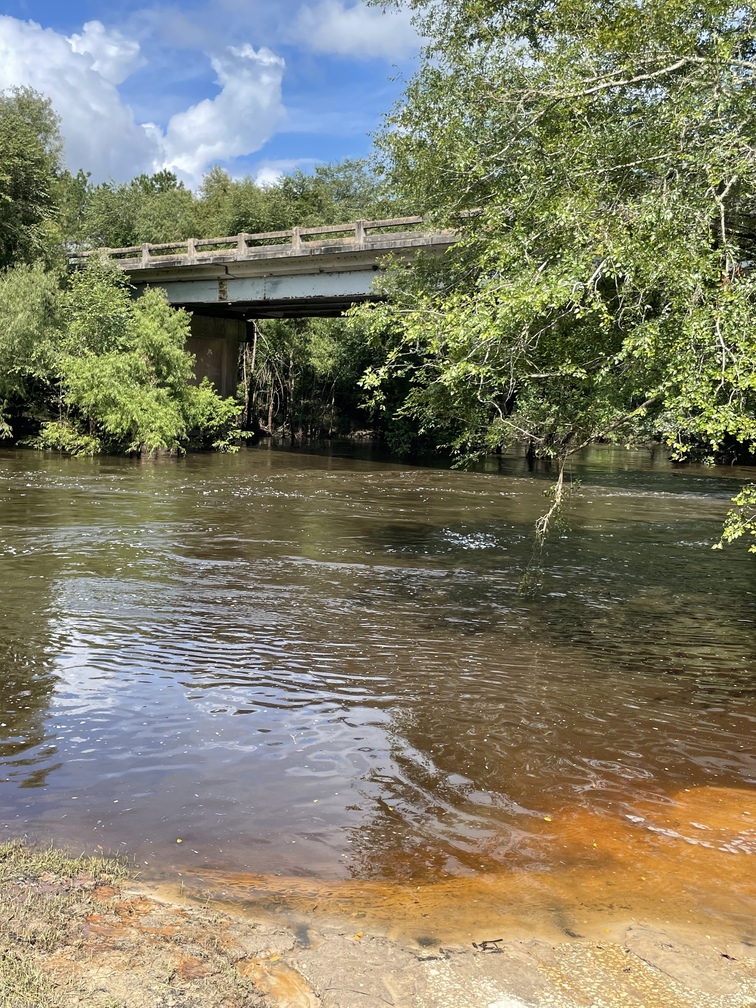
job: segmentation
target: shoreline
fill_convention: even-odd
[[[395,1008],[654,1008],[751,1008],[756,1001],[756,944],[697,926],[660,923],[618,913],[608,927],[583,927],[580,936],[534,928],[482,935],[476,943],[396,933],[355,907],[350,918],[338,902],[282,922],[280,914],[222,901],[217,895],[136,879],[123,862],[90,857],[68,858],[51,847],[43,851],[16,841],[0,847],[0,908],[7,923],[3,930],[0,1004],[5,1008],[66,1008],[83,1005],[100,1008],[358,1008],[391,1005]],[[446,921],[446,932],[452,935],[455,922]]]

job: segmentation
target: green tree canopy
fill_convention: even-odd
[[[299,224],[315,226],[322,224],[346,222],[358,219],[378,219],[400,215],[406,211],[402,200],[388,185],[385,177],[366,162],[358,159],[346,159],[342,162],[316,165],[312,172],[297,171],[283,176],[272,190],[277,189],[288,221],[287,227]]]
[[[207,380],[198,386],[192,384],[193,357],[184,350],[190,329],[188,313],[171,308],[162,290],[151,288],[134,301],[122,275],[94,263],[74,276],[61,298],[62,331],[57,348],[55,367],[58,384],[59,415],[42,426],[37,444],[76,453],[109,452],[141,453],[159,450],[180,451],[188,447],[228,448],[240,406],[234,399],[222,400]]]
[[[162,171],[150,176],[144,174],[124,183],[107,182],[93,187],[84,173],[62,173],[56,190],[62,206],[62,226],[66,239],[92,247],[123,247],[140,244],[178,241],[191,237],[209,237],[282,230],[298,225],[344,223],[360,218],[377,218],[405,213],[404,203],[390,192],[385,179],[364,161],[348,159],[340,163],[317,165],[312,172],[295,171],[266,186],[258,183],[251,177],[233,178],[220,166],[210,168],[196,194],[185,188],[170,171]]]
[[[280,202],[278,190],[274,187],[270,189],[260,186],[250,177],[232,179],[225,170],[216,165],[207,173],[199,190],[196,205],[197,233],[201,237],[214,237],[243,233],[258,233],[285,228],[284,215]]]
[[[56,350],[60,337],[59,276],[45,270],[38,264],[31,266],[22,264],[12,269],[0,272],[0,440],[12,435],[11,419],[25,408],[33,411],[47,399],[50,384],[55,372]]]
[[[625,440],[659,431],[677,456],[756,442],[756,278],[751,268],[756,239],[756,46],[753,5],[716,0],[528,0],[409,1],[427,45],[420,67],[379,140],[393,184],[442,225],[459,228],[463,241],[440,263],[424,263],[389,280],[390,302],[362,313],[389,344],[388,363],[367,379],[378,399],[397,377],[409,383],[402,410],[462,454],[523,439],[537,452],[562,458],[593,438]]]
[[[196,229],[195,201],[193,195],[171,172],[162,171],[150,176],[143,173],[125,184],[109,182],[89,187],[81,202],[72,237],[92,247],[122,247],[150,242],[157,243],[182,240],[193,235]],[[77,189],[69,184],[68,193],[75,197]],[[78,175],[79,187],[82,179]]]
[[[239,401],[221,398],[207,380],[194,385],[192,356],[184,350],[189,332],[189,315],[170,306],[161,290],[151,289],[135,300],[122,275],[95,262],[66,281],[39,265],[19,265],[0,273],[0,439],[17,438],[34,445],[78,454],[99,452],[136,453],[163,450],[179,452],[189,448],[229,449],[238,432]]]
[[[61,144],[57,119],[47,98],[28,88],[16,88],[0,93],[0,270],[16,262],[31,262],[38,258],[48,258],[51,254],[50,244],[54,234],[53,223],[57,215],[56,194],[56,179],[60,164]]]

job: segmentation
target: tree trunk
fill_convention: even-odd
[[[293,349],[290,349],[289,357],[288,378],[288,396],[287,411],[289,420],[290,432],[290,443],[294,444],[295,440],[294,415],[294,354]]]

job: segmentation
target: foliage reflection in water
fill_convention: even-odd
[[[518,886],[578,885],[571,871],[630,870],[617,850],[674,861],[680,845],[697,852],[688,870],[704,878],[713,864],[689,815],[676,838],[665,833],[671,802],[687,794],[735,796],[733,816],[747,814],[756,776],[752,747],[756,688],[751,557],[709,550],[741,472],[673,468],[652,454],[593,451],[578,466],[583,487],[573,500],[570,531],[551,540],[543,556],[540,591],[526,596],[517,590],[532,558],[532,524],[542,507],[547,474],[528,474],[517,459],[504,459],[489,471],[462,473],[361,459],[255,449],[233,456],[140,462],[115,459],[69,460],[23,452],[0,453],[0,484],[3,629],[0,633],[3,703],[0,800],[5,828],[96,849],[124,849],[155,869],[322,878],[446,884],[453,878],[484,879],[501,870],[520,872]],[[735,842],[732,860],[750,866],[753,852],[748,820],[738,820],[717,848]],[[615,838],[615,851],[596,863],[589,833]],[[725,914],[712,895],[709,911]]]

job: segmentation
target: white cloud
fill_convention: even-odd
[[[140,173],[168,167],[193,186],[212,163],[254,152],[271,136],[282,113],[281,86],[284,62],[267,49],[254,50],[249,44],[230,48],[210,58],[221,92],[170,118],[165,134],[155,123],[138,124],[115,86],[141,62],[139,44],[119,33],[106,30],[100,22],[88,22],[79,34],[68,37],[34,23],[0,15],[0,91],[15,86],[28,86],[48,96],[60,118],[67,163],[71,169],[85,168],[96,182],[112,178],[122,181]]]
[[[367,7],[361,2],[347,4],[346,0],[320,0],[316,7],[304,6],[300,11],[293,32],[297,40],[318,52],[361,59],[378,57],[390,59],[402,59],[410,56],[418,50],[419,41],[407,10],[387,11]]]
[[[258,165],[255,175],[255,182],[261,186],[275,185],[284,175],[289,174],[298,169],[304,169],[317,163],[315,158],[300,158],[298,159],[282,159],[265,161]]]
[[[191,179],[196,178],[207,165],[219,160],[224,160],[257,151],[274,131],[282,114],[281,85],[285,65],[283,60],[264,48],[256,50],[249,44],[238,47],[228,47],[223,54],[214,56],[211,61],[222,91],[213,99],[206,99],[169,119],[164,142],[164,167],[171,168]]]
[[[84,24],[81,34],[73,34],[68,41],[75,53],[86,54],[91,58],[91,68],[106,80],[115,85],[119,84],[143,63],[138,42],[128,38],[117,31],[108,31],[100,21],[91,21]]]
[[[29,86],[49,96],[60,118],[67,162],[75,170],[82,166],[98,180],[112,176],[119,178],[130,177],[151,164],[154,156],[154,143],[135,121],[130,109],[123,104],[114,85],[94,69],[91,53],[77,53],[65,36],[32,22],[24,22],[8,16],[0,16],[0,91],[15,86]]]

